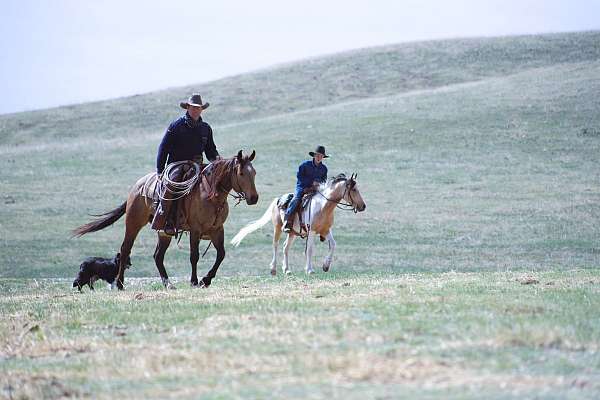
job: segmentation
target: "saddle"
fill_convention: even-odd
[[[299,223],[301,228],[300,229],[299,236],[304,237],[303,232],[308,232],[308,229],[302,215],[304,210],[307,208],[309,203],[312,198],[316,193],[313,189],[304,193],[300,202],[294,213],[298,215]],[[278,198],[277,203],[277,207],[281,210],[285,212],[287,209],[294,195],[293,193],[287,193]]]
[[[158,177],[155,188],[153,198],[155,206],[155,216],[153,217],[153,229],[161,230],[164,226],[169,226],[173,228],[176,233],[185,230],[187,223],[187,209],[182,205],[181,201],[187,197],[195,185],[198,178],[202,180],[201,172],[205,165],[189,161],[169,169],[167,179]]]

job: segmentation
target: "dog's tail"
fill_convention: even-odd
[[[240,244],[243,239],[249,234],[257,230],[269,222],[272,212],[273,207],[276,207],[277,198],[275,198],[265,212],[261,218],[248,224],[239,231],[231,241],[232,244],[236,247]]]
[[[104,214],[96,215],[99,218],[81,226],[80,226],[72,231],[72,237],[78,237],[82,236],[87,233],[94,232],[101,230],[111,225],[119,219],[125,214],[127,202],[124,202],[118,207]]]

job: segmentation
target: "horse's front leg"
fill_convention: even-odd
[[[191,286],[195,287],[198,286],[197,269],[197,264],[199,260],[199,251],[200,233],[196,231],[190,231],[190,252],[191,272],[191,276],[190,280]]]
[[[289,250],[291,247],[296,237],[297,236],[293,233],[288,233],[283,248],[283,260],[282,269],[284,274],[291,274],[291,270],[289,267]]]
[[[329,252],[327,256],[325,257],[322,268],[323,268],[323,271],[327,272],[330,268],[333,258],[333,254],[336,246],[336,242],[335,241],[331,230],[330,230],[326,237],[329,247]]]
[[[217,270],[225,257],[224,236],[224,232],[223,227],[217,231],[210,234],[211,240],[217,252],[216,260],[213,266],[209,271],[207,275],[203,277],[201,285],[204,287],[210,286],[212,280],[216,275]]]
[[[161,277],[161,280],[166,289],[175,289],[175,287],[170,281],[167,274],[164,264],[164,256],[169,246],[171,241],[171,237],[166,235],[157,234],[158,240],[153,257],[157,268]]]
[[[307,240],[306,249],[306,269],[305,269],[307,274],[312,274],[314,273],[314,269],[312,265],[312,259],[314,252],[315,248],[314,239],[315,233],[311,231],[310,230],[306,239]]]

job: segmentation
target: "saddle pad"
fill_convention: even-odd
[[[155,200],[158,200],[159,189],[158,185],[160,184],[156,173],[149,173],[138,181],[140,184],[140,194],[144,197]]]
[[[287,209],[288,206],[290,202],[293,197],[293,193],[287,193],[278,198],[277,203],[278,208],[283,209]]]

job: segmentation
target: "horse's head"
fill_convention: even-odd
[[[235,191],[243,195],[248,205],[253,205],[257,203],[259,196],[255,186],[255,178],[256,172],[252,165],[252,161],[255,157],[255,152],[254,150],[250,156],[243,156],[241,149],[235,159],[235,178],[232,179],[232,186]]]
[[[349,204],[353,206],[355,212],[363,212],[366,208],[366,204],[364,201],[358,188],[358,185],[356,179],[358,174],[352,174],[350,179],[346,179],[345,184],[343,199],[345,201]]]

